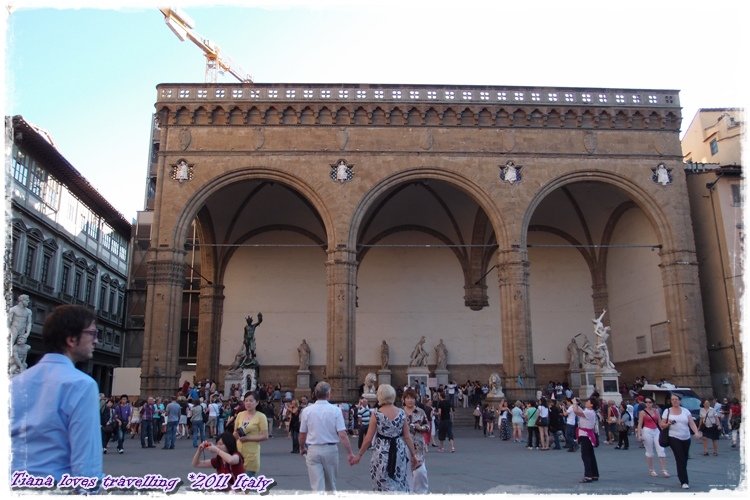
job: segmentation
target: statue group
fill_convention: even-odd
[[[246,324],[244,328],[243,340],[243,344],[235,357],[234,361],[229,369],[231,371],[257,366],[255,333],[257,328],[263,321],[263,316],[260,311],[257,316],[259,320],[255,323],[252,316],[245,316]]]
[[[427,367],[428,365],[427,358],[429,353],[425,350],[424,345],[426,341],[425,336],[421,336],[420,340],[416,344],[410,356],[409,367]],[[442,338],[440,341],[435,347],[436,365],[436,370],[447,370],[447,360],[448,352]],[[382,342],[387,346],[385,341]]]
[[[569,366],[570,371],[581,369],[587,366],[597,366],[604,369],[614,369],[614,365],[610,358],[610,356],[606,342],[610,335],[610,326],[604,326],[602,321],[607,309],[605,309],[598,318],[591,320],[594,324],[594,333],[597,340],[595,346],[591,345],[587,337],[580,333],[573,337],[567,347]],[[583,343],[579,346],[576,340],[579,336],[583,337]]]

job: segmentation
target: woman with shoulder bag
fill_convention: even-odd
[[[699,428],[703,434],[703,455],[708,457],[708,440],[711,439],[713,446],[713,455],[718,457],[718,441],[720,433],[719,426],[719,418],[713,407],[711,407],[710,401],[707,399],[703,401],[703,406],[700,410],[700,419]]]
[[[661,428],[669,430],[669,445],[674,455],[677,468],[677,474],[683,489],[689,489],[689,483],[687,471],[687,463],[691,437],[690,430],[692,429],[696,437],[701,438],[702,434],[698,429],[690,413],[687,409],[681,407],[681,397],[674,392],[671,397],[671,402],[672,406],[663,412],[660,424]]]
[[[615,449],[620,449],[627,450],[629,446],[628,432],[632,421],[632,416],[628,411],[626,401],[621,401],[619,415],[617,424],[618,438],[618,443]]]
[[[645,408],[639,411],[638,418],[638,424],[636,428],[636,438],[644,443],[645,453],[649,475],[656,477],[657,475],[653,465],[654,451],[660,460],[661,472],[664,477],[671,477],[666,467],[666,454],[664,448],[659,445],[659,412],[651,398],[647,397],[644,400]]]

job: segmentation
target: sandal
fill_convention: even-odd
[[[589,483],[593,482],[593,480],[592,478],[584,477],[583,479],[578,482],[581,483]]]
[[[665,470],[660,471],[662,472],[663,477],[668,478],[670,477],[669,471]]]
[[[713,452],[713,456],[718,456],[718,453],[717,452]]]
[[[456,449],[455,451],[455,448],[451,448],[451,453],[455,453]]]
[[[709,453],[708,452],[704,452],[703,455],[705,456],[709,456]]]
[[[649,475],[653,477],[657,477],[657,474],[655,470],[649,470]]]

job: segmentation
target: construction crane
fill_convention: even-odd
[[[177,37],[182,41],[188,39],[201,49],[205,55],[206,61],[205,79],[207,83],[216,83],[219,71],[220,73],[228,72],[242,83],[253,83],[250,75],[241,70],[238,66],[234,65],[230,59],[221,55],[220,47],[194,31],[195,24],[189,16],[179,9],[173,8],[161,8],[159,9],[164,16],[166,24]]]

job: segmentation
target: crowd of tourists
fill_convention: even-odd
[[[357,448],[350,452],[349,463],[354,467],[366,452],[372,452],[370,473],[375,491],[395,491],[428,492],[426,454],[431,447],[437,452],[456,452],[452,417],[456,408],[473,407],[474,428],[485,436],[519,443],[529,450],[555,450],[580,451],[584,467],[583,483],[598,481],[599,475],[594,450],[602,443],[620,451],[638,447],[644,450],[647,473],[652,476],[671,477],[665,451],[669,447],[675,460],[676,473],[683,488],[689,487],[686,466],[691,434],[703,440],[703,455],[718,455],[718,439],[731,438],[733,448],[737,445],[742,407],[737,399],[704,400],[697,424],[680,404],[679,397],[674,397],[671,405],[660,408],[648,397],[638,396],[620,401],[602,401],[595,392],[589,399],[581,400],[564,384],[551,381],[536,400],[487,402],[485,387],[477,381],[459,385],[452,382],[431,390],[422,383],[397,389],[382,384],[376,398],[361,397],[357,402],[326,405],[335,409],[342,436],[357,436]],[[104,454],[109,440],[117,442],[117,452],[123,453],[125,440],[139,438],[141,446],[173,449],[175,439],[191,439],[197,449],[193,461],[194,467],[212,467],[221,472],[256,474],[260,467],[260,443],[272,437],[274,428],[291,439],[290,453],[305,455],[309,471],[315,470],[307,453],[315,447],[303,418],[305,408],[316,407],[316,393],[295,397],[279,385],[261,384],[257,391],[240,394],[239,387],[231,387],[228,396],[219,391],[213,381],[205,380],[192,384],[186,383],[170,398],[148,397],[131,404],[128,397],[108,398],[101,396],[102,434]],[[310,472],[312,486],[321,490],[335,490],[335,481],[320,471],[320,481],[313,481],[317,473]],[[669,442],[666,446],[659,445],[659,430],[668,428]],[[338,443],[335,432],[330,435],[328,444]],[[199,458],[205,450],[214,458],[208,460]],[[396,446],[395,458],[391,457],[390,446]],[[401,471],[399,477],[390,477],[394,470]],[[403,461],[395,470],[394,460]]]

